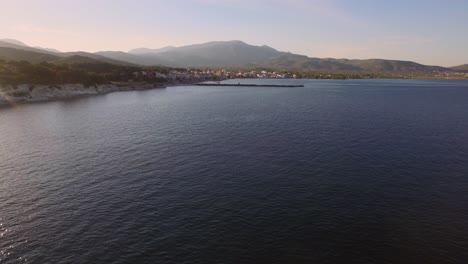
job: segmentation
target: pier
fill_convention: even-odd
[[[271,84],[244,84],[238,83],[238,84],[216,83],[197,83],[194,85],[201,86],[219,86],[238,87],[282,87],[291,88],[304,87],[304,85],[291,85]]]

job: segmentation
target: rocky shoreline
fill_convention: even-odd
[[[68,99],[86,96],[106,94],[114,92],[129,91],[146,90],[160,88],[165,88],[168,86],[178,85],[175,83],[154,84],[148,83],[110,83],[108,84],[86,86],[82,84],[41,85],[30,85],[26,84],[18,85],[0,85],[0,106],[26,103],[43,102],[47,101]]]

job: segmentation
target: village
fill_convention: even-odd
[[[238,71],[221,69],[223,70],[194,70],[190,69],[184,70],[180,69],[178,70],[161,71],[153,70],[145,70],[133,72],[134,81],[161,81],[176,82],[178,81],[183,82],[206,81],[217,81],[236,78],[269,78],[276,79],[299,78],[296,74],[272,71],[264,71],[266,70],[258,71]]]
[[[147,69],[139,71],[133,72],[133,78],[129,82],[154,82],[158,83],[162,82],[177,83],[189,83],[209,81],[220,81],[230,79],[257,78],[270,79],[299,79],[303,78],[314,79],[364,79],[387,78],[410,79],[418,78],[453,79],[462,79],[468,77],[468,73],[454,72],[435,72],[431,74],[424,74],[420,76],[413,74],[408,74],[356,73],[351,72],[347,73],[332,73],[310,72],[297,73],[289,72],[283,72],[267,70],[229,70],[223,69],[219,70],[207,69],[202,70],[196,69],[153,69]]]

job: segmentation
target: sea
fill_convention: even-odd
[[[122,92],[70,100],[12,106],[0,108],[0,263],[200,263],[400,263],[431,264],[468,263],[468,80],[229,80],[233,83],[276,84],[304,84],[304,88],[258,87],[224,87],[181,86],[144,91]]]

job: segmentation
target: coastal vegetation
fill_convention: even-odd
[[[134,67],[121,66],[104,63],[75,63],[71,64],[67,63],[59,64],[44,62],[34,64],[27,61],[4,61],[0,60],[0,83],[7,84],[59,84],[72,83],[95,84],[110,81],[128,80],[135,69]]]
[[[276,71],[269,69],[233,69],[229,70],[213,69],[190,69],[159,67],[143,67],[112,64],[103,62],[95,61],[85,57],[74,56],[68,58],[50,62],[45,61],[38,63],[33,63],[26,61],[10,61],[0,60],[0,84],[7,85],[30,84],[56,85],[60,84],[79,83],[88,86],[113,82],[135,82],[162,83],[170,81],[184,81],[192,82],[210,80],[219,80],[237,78],[296,78],[319,79],[364,79],[387,78],[397,78],[404,79],[418,77],[413,75],[376,73],[336,72],[290,71]],[[430,76],[418,76],[422,77],[430,78]]]
[[[142,81],[153,83],[165,81],[157,78],[153,75],[143,75],[135,76],[135,72],[141,72],[143,68],[134,66],[129,66],[119,65],[96,61],[91,61],[84,57],[76,56],[65,61],[32,63],[25,61],[10,61],[0,60],[0,84],[59,84],[80,83],[86,86],[112,82],[128,82],[129,80]],[[162,67],[146,67],[145,70],[155,71],[164,73],[169,72],[170,68]]]

